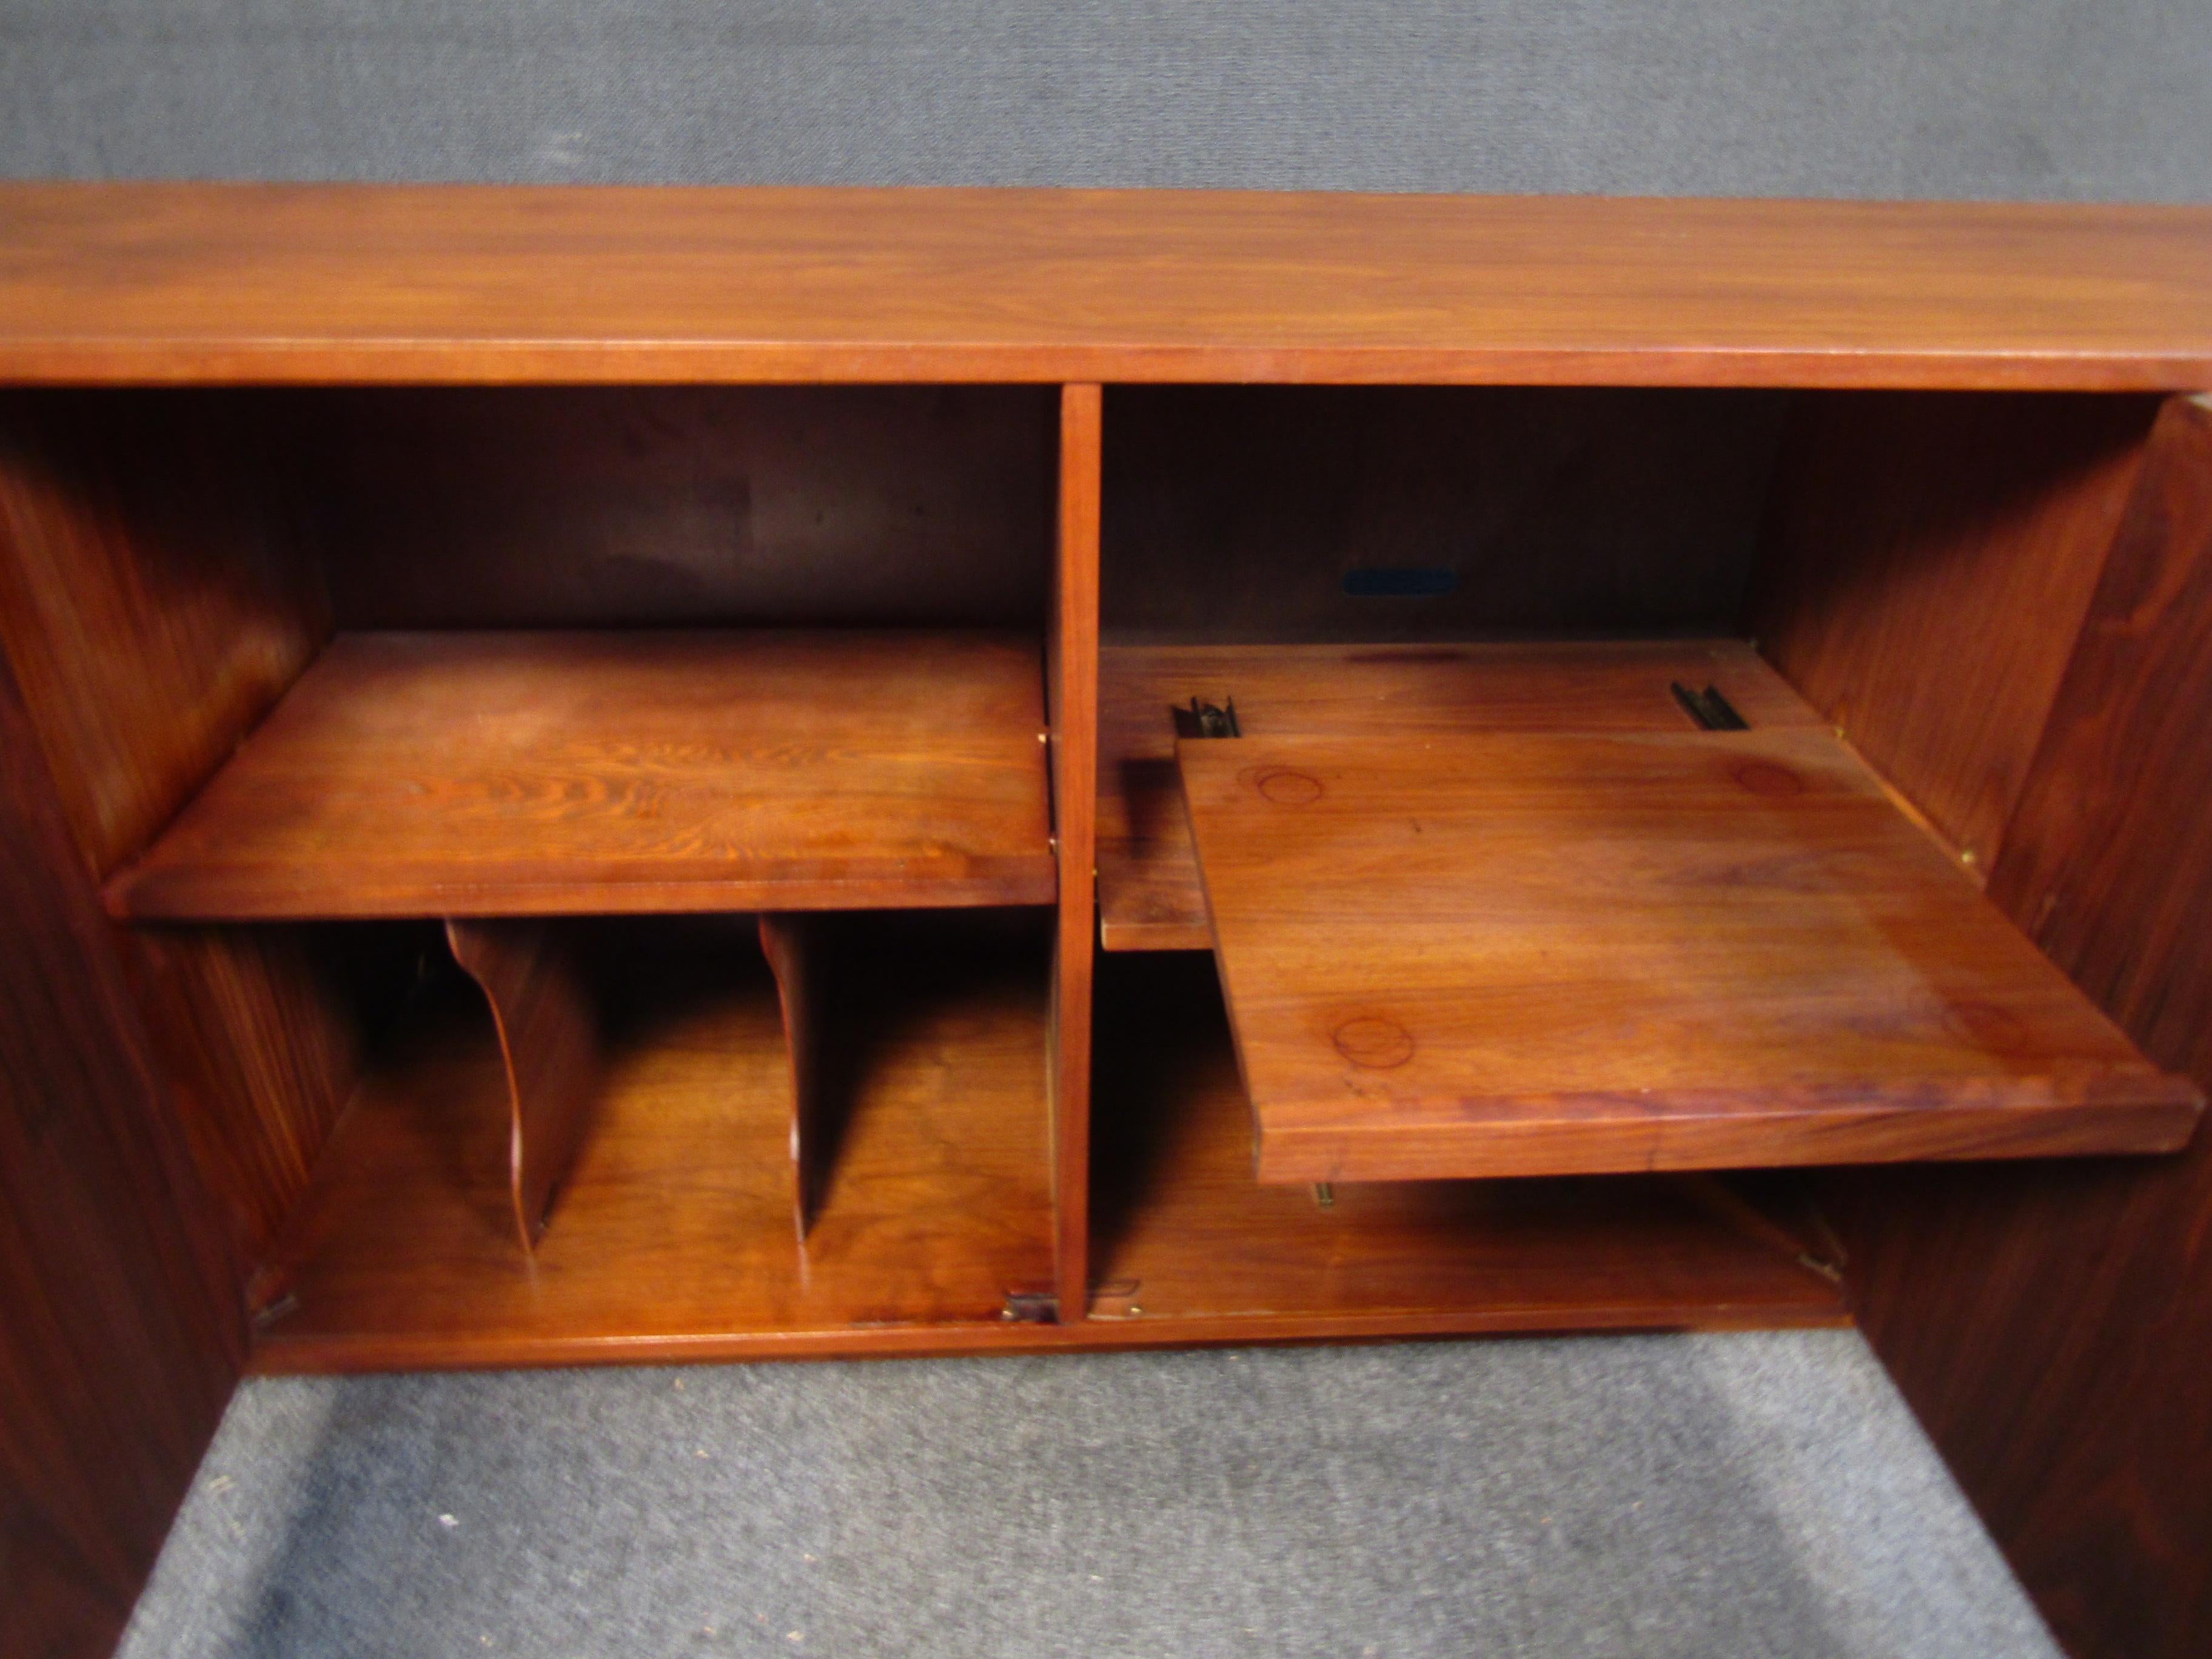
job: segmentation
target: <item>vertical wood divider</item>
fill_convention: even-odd
[[[1061,1322],[1083,1320],[1089,1307],[1089,1177],[1092,993],[1095,951],[1095,864],[1098,698],[1099,560],[1103,439],[1103,388],[1097,384],[1071,384],[1061,388],[1057,544],[1047,665],[1051,761],[1059,885],[1054,970],[1049,1085],[1055,1200],[1055,1294]]]
[[[510,1188],[519,1235],[526,1254],[533,1253],[557,1193],[581,1147],[599,1082],[599,1036],[591,1004],[554,925],[534,921],[448,919],[445,928],[453,957],[484,991],[494,1016],[511,1096]]]
[[[817,952],[809,941],[811,917],[792,913],[762,913],[757,919],[758,938],[777,986],[792,1084],[790,1140],[794,1218],[798,1240],[803,1249],[826,1191],[830,1149],[823,1144],[820,1051],[821,1024],[813,991]]]

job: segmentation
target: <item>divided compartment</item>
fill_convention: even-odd
[[[1039,644],[1003,631],[686,629],[341,633],[145,854],[109,881],[111,905],[132,921],[263,929],[278,920],[443,917],[437,973],[339,1117],[270,1268],[261,1346],[274,1364],[377,1364],[588,1353],[590,1340],[772,1342],[797,1332],[997,1320],[1053,1283],[1042,963],[1054,890]]]
[[[1759,1328],[1840,1322],[1844,1317],[1833,1241],[1796,1191],[1736,1188],[1745,1178],[1694,1174],[1483,1181],[1431,1179],[1340,1184],[1321,1189],[1255,1182],[1253,1122],[1213,963],[1200,952],[1109,953],[1099,963],[1097,1095],[1091,1201],[1094,1224],[1091,1328],[1121,1340],[1306,1339],[1465,1332]]]
[[[18,393],[0,403],[0,631],[149,1008],[188,1133],[256,1284],[260,1362],[280,1368],[520,1361],[786,1347],[1035,1316],[1055,1284],[1047,1006],[1056,873],[1045,709],[1057,399],[1035,387],[421,388]],[[391,941],[429,969],[411,992]]]
[[[629,1356],[798,1350],[846,1333],[1004,1322],[1011,1302],[1050,1288],[1053,1212],[1044,1087],[1048,916],[1038,909],[532,920],[455,926],[464,970],[424,932],[426,973],[369,1060],[274,1257],[258,1340],[262,1364],[278,1369],[576,1361],[615,1350]],[[517,1240],[516,1193],[539,1209],[527,1249]]]
[[[605,1073],[608,1021],[602,1005],[609,994],[589,986],[581,928],[539,920],[453,918],[443,927],[453,958],[483,993],[497,1034],[509,1111],[508,1185],[519,1241],[526,1254],[534,1250],[586,1136]],[[788,1079],[786,1095],[792,1215],[801,1249],[823,1201],[839,1129],[850,1105],[826,1044],[828,998],[817,982],[823,971],[825,918],[803,913],[761,914],[756,925],[759,947],[775,981]],[[723,951],[740,948],[733,937],[720,942]]]
[[[2203,1103],[2191,1083],[2154,1066],[1982,894],[1935,834],[1738,632],[1778,532],[1818,518],[1773,509],[1836,439],[1926,423],[1920,404],[1829,401],[1797,420],[1796,473],[1775,465],[1793,419],[1786,400],[1751,393],[1155,390],[1123,399],[1122,475],[1108,489],[1099,832],[1100,942],[1109,953],[1209,949],[1217,959],[1261,1182],[1316,1184],[1694,1171],[1894,1160],[2173,1151],[2187,1142]],[[1990,400],[1947,406],[1975,489],[2079,488],[2143,412],[2118,403]],[[2027,435],[2084,459],[2022,487],[1998,460]],[[1901,455],[1900,483],[1938,490]]]

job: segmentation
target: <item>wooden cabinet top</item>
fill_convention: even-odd
[[[2193,390],[2212,386],[2212,208],[1033,190],[24,184],[0,185],[0,382],[1212,380]]]

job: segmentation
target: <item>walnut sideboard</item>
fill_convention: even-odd
[[[34,185],[0,186],[0,1482],[10,1652],[94,1655],[112,1645],[226,1399],[242,1371],[999,1352],[1603,1329],[1861,1323],[2062,1635],[2081,1655],[2191,1655],[2212,1647],[2212,1166],[2195,1131],[2212,1064],[2212,210],[2168,208],[1031,191]]]

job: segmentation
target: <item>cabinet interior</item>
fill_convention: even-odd
[[[295,1369],[1521,1329],[1823,1322],[1844,1316],[1826,1230],[1787,1164],[2166,1150],[2194,1126],[2195,1091],[2149,1066],[1982,897],[2158,410],[2142,396],[1509,388],[1110,387],[1104,398],[1096,800],[1069,801],[1053,785],[1060,398],[1052,388],[559,387],[12,392],[0,406],[0,628],[83,855],[104,886],[195,1154],[255,1275],[258,1364]],[[1452,822],[1486,835],[1550,776],[1554,809],[1492,866],[1408,880],[1406,843],[1304,841],[1279,855],[1304,977],[1261,972],[1285,949],[1257,817],[1199,808],[1193,767],[1237,783],[1237,744],[1258,769],[1371,792],[1373,824],[1443,821],[1439,784],[1481,779]],[[1449,890],[1470,938],[1503,907],[1540,930],[1574,915],[1585,962],[1641,962],[1615,1001],[1565,1017],[1538,982],[1548,945],[1413,989],[1456,1021],[1462,1055],[1374,1148],[1404,1022],[1359,1012],[1409,990],[1411,917]],[[1054,1146],[1052,1012],[1061,833],[1096,811],[1098,957],[1089,1147]],[[1748,951],[1802,993],[1762,1026],[1743,974],[1698,976],[1693,940],[1818,886],[1827,935],[1786,905]],[[1088,1307],[1053,1309],[1062,1214],[1086,1215]],[[1728,798],[1654,785],[1648,757],[1774,785]],[[1296,1048],[1294,978],[1336,1055],[1260,1058],[1268,1020]],[[1734,848],[1729,869],[1668,867],[1660,846]],[[1485,1111],[1522,1126],[1477,1143],[1459,1130]],[[1840,780],[1828,796],[1784,812],[1806,777]],[[1631,899],[1704,884],[1670,915]],[[1789,1076],[1742,1059],[1791,1039]],[[1276,944],[1238,945],[1258,910]]]

